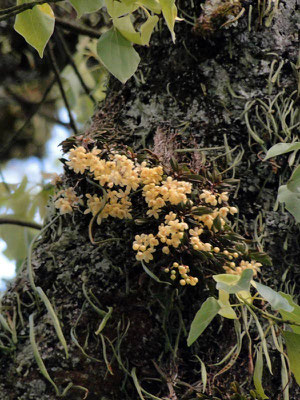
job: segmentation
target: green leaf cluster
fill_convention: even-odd
[[[112,28],[102,34],[98,42],[97,49],[98,56],[102,63],[107,69],[112,74],[124,84],[134,74],[138,67],[141,58],[133,47],[133,44],[148,46],[152,34],[159,20],[158,14],[162,14],[171,33],[173,41],[175,42],[175,36],[174,27],[177,16],[177,9],[175,4],[175,0],[142,0],[138,2],[131,0],[68,0],[76,11],[79,19],[84,13],[93,13],[105,7],[111,19],[113,24]],[[17,32],[21,34],[28,43],[36,49],[41,57],[43,57],[44,50],[53,33],[55,24],[55,17],[52,9],[49,4],[35,5],[31,10],[24,11],[17,15],[14,28]],[[139,15],[143,14],[146,20],[138,27],[135,26],[135,16],[132,14],[137,11]],[[27,0],[17,0],[18,5],[26,4]]]
[[[280,292],[278,293],[271,288],[253,280],[252,281],[253,271],[247,268],[240,276],[229,274],[224,274],[214,275],[213,278],[217,283],[216,287],[219,292],[219,299],[217,300],[213,297],[209,297],[202,305],[200,309],[196,314],[191,325],[187,341],[188,346],[192,345],[209,325],[218,314],[225,318],[235,320],[238,325],[238,320],[242,314],[242,319],[246,324],[245,331],[250,338],[249,327],[246,316],[246,309],[254,319],[261,341],[256,350],[256,359],[253,380],[257,395],[262,399],[268,399],[264,391],[262,384],[263,366],[264,366],[263,355],[264,354],[269,369],[272,374],[272,366],[266,339],[266,332],[259,321],[259,317],[262,316],[269,321],[275,346],[281,354],[283,387],[286,385],[288,373],[282,345],[282,338],[285,341],[290,371],[293,373],[298,384],[300,384],[300,367],[299,363],[300,353],[300,307],[295,303],[290,295]],[[280,313],[282,319],[275,314],[271,314],[253,305],[253,301],[258,301],[258,296],[275,311]],[[238,316],[234,310],[229,298],[234,294],[237,304],[234,305],[239,307],[241,311]],[[280,329],[278,331],[279,338],[275,332],[274,324],[285,324],[289,328],[284,330]],[[253,296],[250,291],[251,286],[258,292]],[[234,355],[228,365],[230,367],[235,360]],[[242,335],[239,340],[239,348]],[[224,359],[228,358],[231,353]]]

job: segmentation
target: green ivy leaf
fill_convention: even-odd
[[[295,219],[297,223],[300,223],[300,194],[298,193],[291,192],[287,187],[287,185],[283,185],[279,187],[278,198],[279,202],[284,203],[285,203],[285,208],[292,214]]]
[[[280,309],[288,312],[292,312],[293,311],[293,307],[289,304],[288,300],[272,289],[258,282],[254,281],[252,281],[252,284],[263,298],[268,301],[274,310],[278,310]]]
[[[104,5],[104,0],[69,0],[72,5],[75,9],[77,13],[77,17],[79,18],[85,13],[91,13],[97,11],[103,7]]]
[[[120,34],[117,29],[112,28],[103,34],[98,41],[97,50],[100,59],[103,64],[108,70],[112,74],[123,83],[124,83],[134,74],[137,69],[140,59],[139,55],[134,49],[131,43]]]
[[[200,309],[196,314],[192,322],[190,330],[187,341],[187,346],[191,346],[207,327],[219,311],[221,307],[216,299],[210,296],[202,305]]]
[[[293,172],[287,184],[287,189],[292,192],[300,194],[300,164]]]
[[[45,47],[53,33],[54,30],[55,20],[54,14],[51,8],[48,4],[34,6],[32,10],[27,10],[17,15],[16,18],[14,28],[19,34],[23,36],[26,41],[33,47],[37,50],[42,59]],[[25,0],[18,0],[16,5],[21,5],[29,2]]]
[[[213,278],[217,283],[216,288],[219,290],[223,290],[230,294],[234,294],[239,292],[242,291],[249,291],[250,286],[250,282],[253,276],[253,271],[250,269],[245,269],[242,274],[241,276],[237,275],[229,274],[224,274],[214,275]]]
[[[299,150],[300,148],[300,142],[296,142],[292,143],[279,143],[271,147],[268,151],[264,160],[266,160],[295,150]]]
[[[300,335],[292,332],[286,331],[282,332],[286,343],[288,357],[290,362],[290,367],[295,377],[297,383],[300,385],[300,365],[299,361],[300,357]]]

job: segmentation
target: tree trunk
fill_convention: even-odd
[[[111,400],[151,398],[144,392],[140,392],[139,385],[155,398],[174,399],[249,399],[237,394],[235,382],[242,386],[246,397],[252,388],[251,363],[248,358],[248,344],[245,338],[240,356],[230,370],[212,378],[222,367],[207,366],[221,360],[236,343],[233,324],[216,319],[192,348],[186,346],[186,331],[202,302],[214,291],[209,277],[201,281],[195,290],[190,291],[160,284],[149,278],[135,259],[131,246],[134,235],[140,230],[129,223],[111,220],[94,229],[96,237],[120,237],[125,240],[98,245],[91,244],[88,233],[89,217],[78,212],[71,216],[59,216],[51,201],[49,205],[48,221],[54,221],[43,232],[32,253],[30,264],[34,272],[34,286],[42,288],[57,314],[69,351],[68,359],[43,300],[33,291],[26,266],[2,298],[2,315],[17,326],[12,351],[2,350],[0,367],[0,400],[57,399],[58,395],[53,385],[42,374],[33,353],[33,332],[37,348],[49,374],[61,393],[70,385],[64,396],[68,399]],[[231,184],[233,201],[240,209],[236,229],[248,239],[255,239],[256,249],[267,251],[273,260],[274,267],[265,267],[261,275],[271,286],[292,289],[290,281],[299,279],[299,258],[297,254],[299,231],[292,218],[280,208],[273,211],[280,179],[287,179],[289,171],[282,162],[280,175],[273,164],[262,161],[261,154],[279,139],[264,128],[254,110],[259,98],[266,103],[278,95],[278,104],[288,98],[299,84],[299,76],[293,74],[292,64],[297,64],[298,48],[296,0],[279,1],[279,9],[271,21],[270,13],[264,17],[256,1],[244,1],[226,11],[214,1],[206,1],[202,15],[194,28],[184,21],[176,24],[176,44],[172,43],[168,30],[163,26],[154,36],[149,48],[138,49],[142,62],[136,75],[124,86],[112,78],[106,103],[99,107],[90,126],[82,137],[68,139],[63,145],[65,151],[84,141],[94,141],[99,148],[107,141],[130,146],[136,151],[146,147],[154,152],[166,166],[174,156],[179,162],[189,162],[195,172],[222,171],[222,179],[234,178]],[[272,399],[282,399],[280,384],[280,359],[270,347],[274,374],[264,376],[264,388]],[[178,7],[192,17],[201,15],[200,6],[181,0]],[[207,397],[202,396],[201,366],[195,355],[205,362],[208,372]],[[76,185],[76,176],[67,167],[63,180],[65,187]],[[112,307],[112,313],[100,335],[93,334],[99,326],[108,307]],[[290,399],[299,399],[299,390],[291,384]],[[229,13],[235,18],[240,15],[244,6],[245,12],[234,23],[226,25]],[[211,151],[177,152],[183,149],[198,149],[212,147]],[[283,136],[280,119],[275,109],[274,118]],[[2,334],[14,337],[2,324]],[[31,334],[30,341],[29,316],[33,314]],[[283,282],[281,277],[288,267],[290,271]],[[259,138],[255,138],[249,126],[257,131]],[[85,184],[79,184],[80,189],[84,195]]]

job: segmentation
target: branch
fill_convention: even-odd
[[[0,225],[5,224],[16,225],[20,226],[27,227],[39,230],[43,227],[39,224],[33,222],[29,222],[17,220],[12,218],[0,218]]]
[[[2,17],[0,17],[0,22],[14,16],[27,10],[31,9],[37,5],[41,5],[47,3],[56,3],[64,1],[62,0],[37,0],[32,2],[10,7],[5,9],[0,10],[0,15],[2,15]]]
[[[39,109],[46,99],[46,98],[51,90],[56,81],[55,77],[46,89],[42,98],[40,102],[36,105],[34,109],[29,115],[24,123],[21,127],[21,128],[16,131],[10,136],[8,141],[7,142],[3,147],[0,152],[0,160],[2,156],[2,155],[10,149],[11,144],[18,136],[30,123],[35,114],[39,111]]]
[[[52,42],[50,40],[48,48],[48,53],[51,65],[55,75],[62,97],[68,112],[70,125],[73,130],[75,135],[77,135],[77,130],[75,122],[72,115],[69,103],[67,99],[65,91],[60,77],[60,73],[54,54]]]
[[[101,35],[97,30],[81,25],[71,22],[59,17],[55,17],[55,21],[56,25],[60,26],[65,29],[72,32],[94,38],[98,39]]]
[[[72,55],[66,42],[63,35],[61,33],[59,29],[57,29],[57,34],[60,42],[61,42],[63,49],[65,52],[68,58],[68,60],[73,69],[83,88],[85,92],[90,98],[93,102],[95,104],[97,103],[95,99],[91,93],[90,90],[85,83],[73,59]]]

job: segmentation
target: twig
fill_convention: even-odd
[[[69,31],[79,34],[98,39],[101,35],[97,30],[81,25],[71,22],[59,17],[55,17],[56,26],[57,25]]]
[[[68,60],[73,69],[81,84],[86,94],[90,97],[94,104],[96,104],[97,103],[95,99],[91,93],[90,90],[85,83],[73,59],[72,55],[66,42],[63,35],[61,33],[59,29],[57,29],[57,34],[59,39],[66,54],[68,58]]]
[[[39,230],[43,227],[42,226],[36,223],[32,222],[22,221],[10,218],[0,218],[0,225],[5,224],[16,225],[20,226],[27,227]]]
[[[57,124],[62,126],[68,129],[70,128],[70,124],[68,122],[64,122],[57,118],[51,115],[44,111],[41,111],[37,113],[51,123]]]
[[[56,62],[55,56],[54,55],[52,42],[51,41],[49,42],[48,51],[49,57],[52,68],[55,74],[58,85],[64,102],[68,112],[69,117],[70,125],[73,130],[76,136],[78,132],[74,121],[68,101],[66,96],[60,76],[60,72]]]
[[[35,107],[31,113],[29,115],[24,123],[21,127],[21,128],[14,132],[9,138],[7,142],[3,147],[1,150],[0,155],[0,160],[2,156],[2,155],[6,153],[9,149],[11,144],[24,129],[28,126],[32,119],[39,110],[39,109],[46,99],[53,86],[56,81],[55,77],[50,83],[46,90],[45,91],[43,96],[41,100]]]
[[[267,319],[270,319],[274,321],[279,323],[292,325],[295,326],[300,326],[300,323],[288,320],[286,320],[268,313],[268,312],[262,310],[252,304],[251,304],[244,299],[243,298],[243,302],[247,305],[248,309],[250,308],[251,309],[254,311],[258,311],[261,315]]]
[[[10,7],[5,9],[0,10],[0,15],[2,15],[2,17],[0,17],[0,21],[5,20],[27,10],[29,10],[38,5],[41,5],[47,3],[57,3],[62,1],[64,0],[37,0],[32,2]]]

